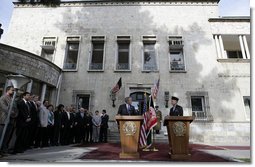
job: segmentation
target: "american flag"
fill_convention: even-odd
[[[139,142],[141,147],[146,147],[147,145],[147,132],[146,134],[147,128],[147,98],[145,93],[144,98],[144,103],[142,113],[144,114],[142,114],[144,118],[143,121],[143,123],[141,127],[140,137]]]
[[[121,78],[120,78],[116,85],[112,88],[111,92],[114,94],[118,92],[120,89],[122,85],[122,81]]]
[[[159,89],[159,84],[160,80],[159,78],[156,84],[155,82],[152,92],[153,99],[156,99],[157,97],[157,96]]]

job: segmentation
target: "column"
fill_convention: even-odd
[[[242,35],[239,35],[239,41],[240,45],[243,58],[244,59],[246,59],[246,56],[244,48],[243,40]]]
[[[222,37],[222,35],[219,35],[219,41],[221,54],[222,58],[227,58],[225,55],[224,47]]]
[[[4,95],[6,93],[6,89],[8,86],[12,86],[12,84],[11,80],[7,79],[6,80],[5,84],[2,95]]]
[[[220,50],[219,40],[218,39],[218,35],[214,35],[215,43],[218,57],[220,60],[222,58]]]
[[[250,59],[250,53],[248,45],[247,40],[245,35],[243,35],[243,41],[246,54],[246,58],[249,59]]]
[[[41,100],[39,101],[43,102],[45,98],[46,91],[47,85],[44,83],[42,87],[41,98],[40,97]]]
[[[30,80],[32,81],[27,84],[27,88],[26,91],[30,93],[31,93],[32,90],[33,80]]]

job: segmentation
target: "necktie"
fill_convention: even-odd
[[[128,112],[130,116],[130,105],[128,105]]]

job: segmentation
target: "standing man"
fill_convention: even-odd
[[[39,109],[40,109],[39,115],[40,127],[40,135],[41,147],[48,147],[49,145],[47,139],[48,139],[47,136],[47,132],[48,120],[49,110],[47,109],[49,105],[49,101],[48,100],[44,100],[42,105],[41,105]]]
[[[107,143],[107,137],[108,123],[109,117],[106,113],[106,112],[105,108],[102,112],[101,121],[100,133],[100,137],[99,141],[102,142]]]
[[[100,124],[101,126],[101,116],[99,114],[99,110],[98,112],[96,109],[95,114],[92,118],[93,128],[93,141],[97,143],[99,142]]]
[[[93,127],[92,118],[92,113],[86,109],[85,110],[85,143],[91,142],[90,143],[94,142],[92,140]]]
[[[172,116],[183,116],[183,108],[177,104],[179,100],[177,97],[173,96],[171,98],[171,103],[173,107],[170,109],[170,111],[169,115]]]
[[[121,115],[138,115],[138,112],[136,111],[134,106],[132,106],[132,98],[130,97],[126,97],[125,100],[125,104],[120,105],[118,111],[118,113],[116,114]]]
[[[30,107],[31,120],[29,124],[29,143],[28,147],[34,146],[34,144],[36,133],[38,127],[39,119],[38,107],[35,100],[39,101],[38,100],[38,96],[33,95],[29,97],[31,98],[30,99],[28,103]]]
[[[6,94],[1,97],[0,100],[0,139],[2,136],[3,130],[6,123],[9,109],[10,105],[14,92],[14,87],[12,86],[8,86],[6,89]],[[12,124],[10,122],[7,127],[7,129],[3,140],[2,147],[1,149],[0,147],[1,152],[7,152],[8,148],[8,145],[12,135],[13,128],[14,128]],[[12,108],[12,114],[14,114],[15,113]]]
[[[154,129],[156,132],[156,134],[160,134],[161,127],[162,117],[162,113],[159,109],[158,110],[159,106],[155,106],[156,110],[157,122],[157,124],[154,128]]]
[[[84,108],[80,108],[79,112],[76,114],[75,119],[74,125],[75,135],[75,143],[80,143],[85,141],[85,110]]]
[[[57,146],[59,145],[60,134],[61,126],[62,113],[64,110],[64,106],[63,104],[59,104],[56,111],[54,113],[54,145]]]
[[[28,140],[28,125],[31,120],[30,111],[29,105],[28,102],[30,98],[30,93],[28,92],[26,92],[22,94],[22,99],[17,103],[18,113],[16,125],[16,140],[15,144],[14,153],[23,153],[26,149],[27,144]]]

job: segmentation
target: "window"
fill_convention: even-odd
[[[80,38],[78,37],[68,37],[67,40],[67,47],[66,56],[64,64],[64,69],[70,70],[74,70],[77,69],[77,65],[79,49],[79,44]]]
[[[191,99],[192,111],[195,112],[203,112],[204,110],[204,97],[202,96],[192,96]]]
[[[210,114],[209,99],[208,92],[187,92],[187,95],[189,100],[188,107],[190,110],[195,120],[200,121],[212,121],[213,119],[212,115]]]
[[[148,71],[156,71],[157,69],[156,52],[155,43],[156,45],[156,36],[143,36],[143,47],[144,45],[143,54],[143,70]]]
[[[118,49],[117,58],[117,62],[116,69],[119,70],[130,70],[130,62],[129,58],[130,54],[130,36],[118,36],[117,39]]]
[[[242,52],[238,50],[236,51],[226,51],[227,53],[228,58],[243,58],[242,53]]]
[[[104,54],[104,45],[105,37],[103,36],[93,36],[92,39],[92,52],[89,68],[89,70],[103,70]]]
[[[169,36],[168,38],[169,44],[170,62],[170,70],[173,71],[185,71],[185,67],[183,51],[183,44],[182,37],[178,36]]]
[[[245,96],[244,98],[243,96],[245,110],[247,119],[250,120],[250,97],[249,96]]]
[[[44,37],[43,40],[43,44],[41,46],[42,50],[41,51],[41,57],[42,57],[52,62],[54,61],[54,54],[56,45],[57,39],[56,37]]]

